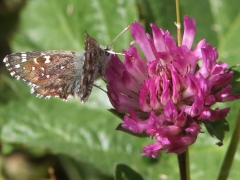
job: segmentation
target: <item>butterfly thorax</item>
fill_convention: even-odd
[[[108,51],[112,50],[112,46],[107,46],[104,48],[100,47],[97,41],[93,38],[86,34],[85,49],[84,57],[85,57],[83,68],[82,78],[81,81],[79,89],[79,95],[81,99],[82,102],[86,102],[92,90],[93,85],[95,80],[96,80],[101,77],[105,77],[105,70],[110,59],[111,59],[111,55]]]

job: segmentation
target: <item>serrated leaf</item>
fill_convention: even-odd
[[[114,180],[143,180],[143,177],[138,173],[128,166],[124,164],[117,164],[115,167],[115,176]]]
[[[221,119],[219,120],[218,120],[214,122],[212,122],[204,121],[204,124],[208,132],[211,136],[215,137],[222,142],[223,141],[225,132],[228,132],[230,130],[228,122],[227,123],[226,119]]]

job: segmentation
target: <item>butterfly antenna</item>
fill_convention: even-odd
[[[111,47],[113,43],[121,34],[122,34],[130,28],[130,25],[129,25],[121,31],[113,40],[110,45]],[[120,53],[118,53],[111,50],[106,51],[111,54],[122,55],[124,56],[126,54]]]
[[[124,29],[112,40],[111,45],[112,45],[115,40],[122,34],[130,28],[130,25],[129,25]]]

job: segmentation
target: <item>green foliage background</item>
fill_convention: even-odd
[[[74,158],[79,162],[87,163],[105,174],[112,175],[115,163],[122,163],[131,167],[142,175],[146,179],[164,179],[165,175],[170,179],[178,179],[179,175],[176,155],[163,153],[159,159],[153,161],[147,157],[140,157],[142,147],[153,142],[150,138],[141,139],[114,130],[121,121],[107,111],[111,106],[105,94],[96,88],[86,104],[81,104],[79,100],[70,99],[67,103],[53,98],[49,100],[39,99],[29,93],[29,87],[25,84],[12,78],[6,72],[1,79],[2,87],[0,97],[0,106],[1,140],[3,144],[3,148],[10,144],[21,144],[27,147],[50,151],[54,154],[64,154]],[[55,0],[30,0],[26,5],[21,13],[18,29],[10,43],[13,52],[58,49],[81,51],[84,45],[84,35],[85,31],[104,45],[108,45],[121,30],[134,21],[140,21],[149,32],[149,23],[153,22],[162,28],[169,30],[174,37],[176,33],[174,22],[175,18],[175,1],[163,0],[114,0],[110,1],[104,0],[67,0],[63,1]],[[221,0],[217,1],[181,0],[181,14],[195,18],[197,23],[197,32],[195,43],[204,38],[212,45],[218,47],[219,53],[219,60],[228,62],[231,66],[239,63],[240,21],[240,0]],[[222,161],[232,132],[226,135],[223,147],[215,146],[217,140],[212,138],[206,133],[200,134],[196,143],[190,147],[190,153],[191,175],[192,179],[216,179]],[[114,51],[120,52],[127,47],[132,40],[128,30],[114,42]],[[232,130],[235,124],[239,102],[229,104],[220,104],[222,108],[228,106],[234,107],[227,118]],[[237,179],[240,175],[239,169],[240,163],[240,155],[238,149],[229,179]],[[238,88],[233,89],[239,93]]]

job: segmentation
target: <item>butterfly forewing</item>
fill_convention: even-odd
[[[7,56],[4,61],[11,75],[17,78],[27,82],[31,87],[31,92],[35,93],[39,96],[49,97],[50,96],[57,96],[65,100],[69,95],[74,95],[77,93],[78,89],[76,85],[79,85],[81,77],[82,71],[81,67],[83,63],[83,54],[72,51],[60,51],[56,50],[54,51],[38,51],[18,53],[12,54]]]

